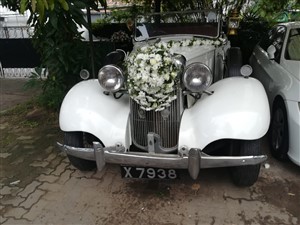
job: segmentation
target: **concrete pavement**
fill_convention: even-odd
[[[38,91],[33,89],[31,89],[25,90],[24,86],[28,80],[29,79],[19,78],[14,78],[8,79],[4,78],[0,78],[0,112],[7,109],[17,105],[18,104],[22,103],[32,97],[36,96]]]

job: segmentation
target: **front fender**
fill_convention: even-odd
[[[117,100],[111,95],[107,96],[102,92],[104,91],[99,84],[97,79],[91,80],[83,81],[75,85],[68,93],[64,99],[60,110],[59,121],[61,130],[68,132],[77,131],[88,132],[101,139],[105,146],[113,146],[117,143],[126,143],[130,142],[124,138],[131,136],[125,133],[131,130],[127,128],[128,124],[128,119],[130,107],[129,106],[129,99],[128,95],[125,95],[121,98]]]
[[[213,84],[207,91],[214,92],[212,95],[203,94],[202,98],[192,107],[184,111],[181,122],[178,147],[186,146],[190,148],[197,148],[204,149],[208,144],[221,139],[237,139],[252,140],[260,138],[268,131],[270,120],[270,111],[267,96],[261,83],[257,80],[253,78],[233,77],[219,81]]]

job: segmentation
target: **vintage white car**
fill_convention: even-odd
[[[261,81],[267,93],[270,105],[271,112],[270,139],[270,145],[272,154],[277,158],[283,160],[289,158],[296,164],[300,166],[300,22],[292,22],[276,25],[269,33],[267,37],[260,42],[255,48],[250,60],[252,66],[254,71],[254,76]]]
[[[215,11],[194,11],[190,12],[163,13],[139,16],[135,21],[134,50],[130,53],[118,50],[107,55],[106,64],[98,73],[98,79],[87,79],[74,86],[66,96],[61,106],[59,122],[61,130],[65,133],[65,142],[58,145],[68,156],[72,164],[80,170],[96,168],[101,171],[106,163],[121,164],[121,173],[124,178],[176,179],[180,169],[187,169],[193,180],[197,178],[201,168],[229,167],[235,184],[242,186],[249,186],[256,182],[260,169],[260,164],[266,160],[267,156],[261,153],[260,140],[268,131],[270,120],[270,114],[267,96],[261,83],[250,76],[252,69],[249,65],[241,66],[241,51],[237,48],[231,48],[226,36],[221,32],[220,15]],[[89,71],[83,70],[81,76],[86,78]]]

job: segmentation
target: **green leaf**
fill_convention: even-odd
[[[69,6],[67,2],[64,0],[58,0],[64,10],[67,11],[69,10]]]
[[[33,12],[37,11],[36,10],[36,0],[32,0],[32,3],[31,4]]]
[[[49,19],[50,22],[53,27],[53,28],[57,29],[58,19],[55,13],[51,13]]]
[[[55,34],[56,30],[55,29],[51,29],[46,35],[47,39],[49,37],[51,37]]]
[[[45,9],[49,10],[47,9],[49,8],[47,0],[44,0],[44,5]]]
[[[44,4],[43,0],[37,0],[37,10],[39,14],[39,20],[41,23],[44,19]]]
[[[28,2],[28,0],[21,0],[20,5],[20,11],[22,15],[26,10]]]
[[[51,11],[54,10],[55,4],[54,5],[54,0],[48,0],[48,4]]]
[[[86,8],[86,5],[81,1],[74,1],[74,5],[78,8],[82,8],[80,9]]]

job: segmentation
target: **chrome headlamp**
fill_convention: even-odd
[[[180,68],[181,70],[186,64],[186,59],[183,55],[179,54],[175,54],[173,57],[173,61],[176,67]]]
[[[115,92],[121,89],[123,85],[124,81],[124,76],[122,70],[118,67],[114,65],[106,65],[99,70],[98,76],[98,80],[101,86],[102,87],[107,91],[111,92]]]
[[[211,85],[213,78],[212,74],[208,66],[202,63],[193,63],[187,66],[184,72],[183,77],[183,83],[184,85],[189,91],[194,92],[200,93],[204,91]]]

